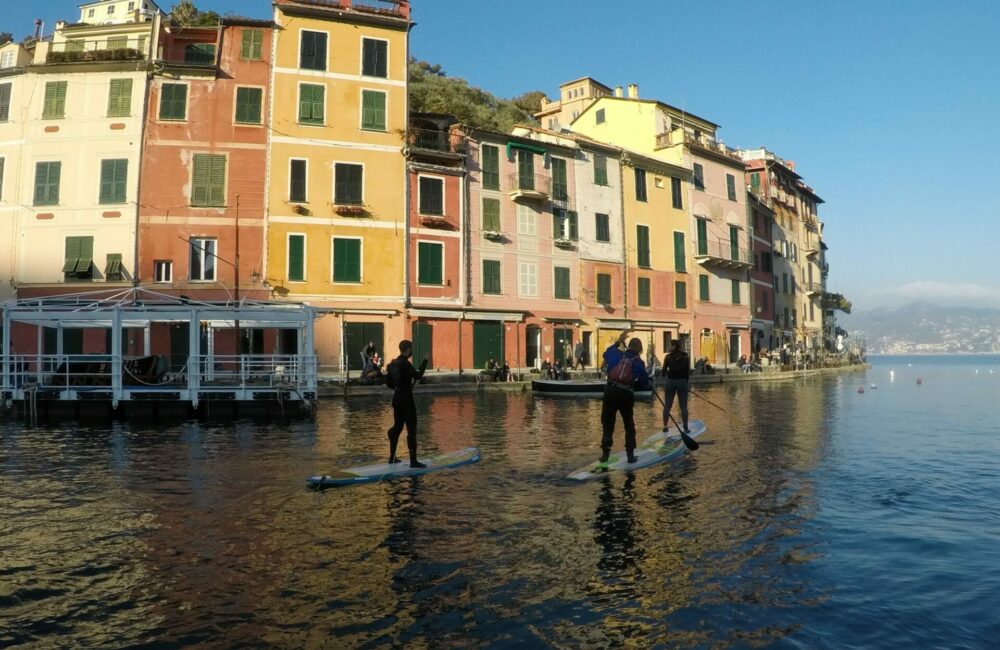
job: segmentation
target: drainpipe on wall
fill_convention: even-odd
[[[625,223],[624,175],[624,164],[628,155],[622,149],[622,153],[619,164],[619,180],[620,184],[619,189],[621,217],[621,228],[623,259],[623,316],[627,321],[629,317],[628,297],[629,277],[628,248],[627,243],[627,229]]]
[[[149,117],[149,98],[151,87],[155,74],[155,70],[151,61],[147,60],[146,82],[144,86],[144,95],[139,138],[140,142],[136,173],[137,182],[136,189],[136,205],[135,209],[133,258],[133,276],[132,281],[134,289],[140,285],[140,240],[141,230],[140,213],[141,209],[142,167],[144,158],[146,125]],[[158,45],[158,39],[159,35],[158,28],[159,21],[154,21],[150,40],[150,59],[152,56],[153,48]]]

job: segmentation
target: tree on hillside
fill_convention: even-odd
[[[3,45],[13,40],[13,36],[11,32],[0,32],[0,45]]]
[[[440,65],[411,59],[409,67],[409,94],[411,110],[415,112],[430,112],[452,114],[465,125],[508,133],[517,124],[538,124],[532,113],[537,110],[544,94],[539,91],[526,92],[515,100],[499,98],[488,92],[468,84],[466,80],[455,77],[448,77]]]
[[[203,12],[197,9],[192,0],[180,0],[171,10],[169,18],[173,23],[187,27],[214,26],[218,24],[220,20],[220,15],[212,11]]]

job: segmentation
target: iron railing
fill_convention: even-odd
[[[74,39],[51,44],[50,49],[46,57],[46,63],[92,62],[143,60],[147,57],[149,45],[149,39],[144,37],[135,39],[117,38],[106,39]]]
[[[694,240],[693,244],[695,257],[707,257],[713,259],[726,261],[743,264],[753,265],[754,260],[752,252],[747,248],[740,247],[727,240]]]
[[[523,174],[515,172],[508,175],[508,186],[511,192],[515,192],[519,191],[540,193],[548,196],[552,194],[552,181],[551,177],[535,174]]]

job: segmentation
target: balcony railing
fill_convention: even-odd
[[[508,185],[511,197],[515,199],[520,198],[539,200],[548,200],[552,193],[552,182],[550,177],[535,174],[533,175],[516,172],[508,175]]]
[[[342,9],[352,9],[358,11],[406,18],[410,17],[410,0],[291,0],[297,4],[314,5]],[[284,4],[289,0],[279,0],[278,4]]]
[[[409,128],[407,132],[407,145],[413,149],[444,153],[460,153],[462,144],[460,136],[453,136],[447,131],[417,128]]]
[[[802,288],[807,295],[810,296],[820,295],[824,292],[822,283],[816,282],[805,282],[802,284]]]
[[[75,39],[52,44],[46,58],[47,64],[62,63],[89,62],[124,61],[142,60],[146,58],[149,45],[147,38],[129,39],[122,38],[118,39],[112,38],[96,40]]]
[[[753,255],[749,249],[740,247],[726,240],[694,240],[694,258],[703,265],[712,265],[724,268],[743,269],[753,268]]]
[[[723,155],[737,161],[743,163],[743,160],[737,150],[715,140],[703,134],[696,135],[685,131],[684,136],[686,144],[719,154]]]

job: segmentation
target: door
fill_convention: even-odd
[[[503,330],[503,323],[497,322],[475,321],[473,325],[473,338],[474,366],[479,369],[485,368],[488,361],[491,357],[500,364],[504,359]]]
[[[369,341],[373,342],[376,351],[383,359],[397,356],[395,352],[389,356],[384,348],[384,324],[379,322],[346,323],[345,349],[349,370],[363,370],[362,361],[362,352]]]
[[[428,361],[428,369],[433,368],[433,359],[432,354],[433,342],[433,332],[431,324],[423,321],[417,321],[412,324],[413,360],[416,365],[420,365],[421,361],[426,358]]]
[[[287,355],[293,355],[298,354],[298,329],[280,329],[278,332],[278,354]]]
[[[189,342],[189,323],[179,323],[170,325],[170,370],[173,372],[179,372],[184,368],[188,361],[190,347]]]
[[[592,332],[587,331],[582,334],[582,340],[584,348],[584,365],[591,365],[590,357]]]
[[[557,360],[563,363],[572,363],[573,347],[573,330],[570,328],[554,328],[554,361]],[[566,346],[568,345],[570,351],[568,355],[566,353]]]
[[[527,367],[531,367],[540,368],[539,360],[540,338],[541,329],[538,326],[530,325],[526,329],[526,354],[525,358]]]
[[[739,332],[730,332],[729,337],[729,362],[733,364],[737,362],[741,353],[740,349],[741,345],[741,338]]]

